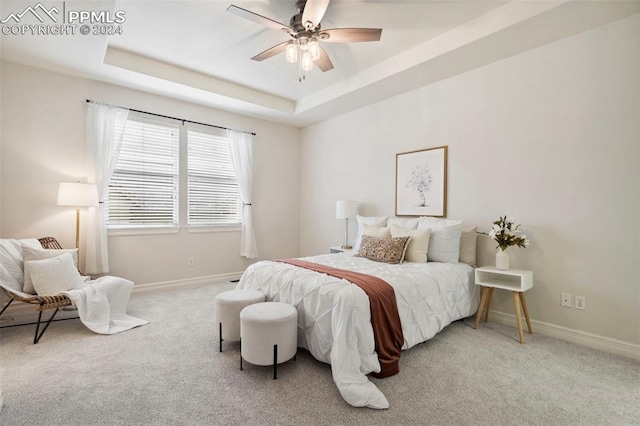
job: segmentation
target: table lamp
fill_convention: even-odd
[[[355,217],[357,213],[358,206],[357,202],[348,200],[342,200],[336,202],[336,219],[345,219],[345,234],[344,245],[340,248],[349,250],[353,247],[348,244],[348,224],[349,218]]]
[[[97,188],[95,184],[88,184],[77,182],[75,183],[60,183],[59,186],[57,205],[62,206],[71,206],[76,208],[76,248],[79,248],[79,239],[80,207],[94,207],[98,206],[98,199]]]

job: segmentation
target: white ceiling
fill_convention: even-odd
[[[158,1],[125,0],[97,1],[43,1],[45,8],[56,7],[61,10],[123,11],[126,18],[120,35],[2,35],[1,59],[117,84],[213,107],[222,108],[297,126],[304,126],[484,65],[632,14],[640,12],[640,0],[417,0],[409,1],[377,0],[332,0],[322,21],[322,28],[351,27],[383,28],[380,42],[362,43],[322,43],[336,68],[325,73],[316,68],[302,82],[298,81],[298,67],[285,62],[282,54],[261,62],[251,61],[251,57],[288,39],[287,35],[227,12],[230,3],[286,24],[296,12],[294,0],[246,1],[242,0]],[[1,0],[0,20],[37,4],[37,0]],[[38,24],[33,16],[25,15],[19,24]]]

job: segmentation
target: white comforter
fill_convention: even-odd
[[[343,280],[280,262],[262,261],[250,266],[242,276],[237,288],[256,289],[265,293],[268,301],[280,301],[294,305],[298,310],[298,346],[308,349],[317,360],[331,364],[334,381],[344,399],[351,405],[382,409],[389,406],[387,399],[365,375],[380,370],[371,323],[368,297],[359,287]],[[421,263],[406,263],[399,265],[391,265],[338,253],[302,258],[307,261],[376,276],[384,280],[394,288],[405,341],[403,351],[429,339],[453,321],[470,316],[476,311],[479,301],[479,295],[473,280],[473,268],[467,264]]]

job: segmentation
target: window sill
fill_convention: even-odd
[[[197,226],[193,225],[191,226],[187,226],[186,228],[189,233],[198,233],[221,232],[240,232],[242,229],[241,225],[223,225],[213,226],[207,225]]]
[[[154,226],[152,227],[118,227],[108,228],[107,231],[108,236],[118,236],[141,235],[168,234],[178,234],[181,228],[180,226]]]

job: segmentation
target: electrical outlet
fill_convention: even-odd
[[[576,295],[575,298],[575,302],[574,307],[577,309],[585,310],[586,308],[586,300],[585,296],[580,296]]]
[[[194,259],[192,258],[188,258],[188,265],[189,267],[193,267],[194,265]]]
[[[572,296],[571,294],[563,293],[561,295],[561,306],[571,308],[572,306]]]

